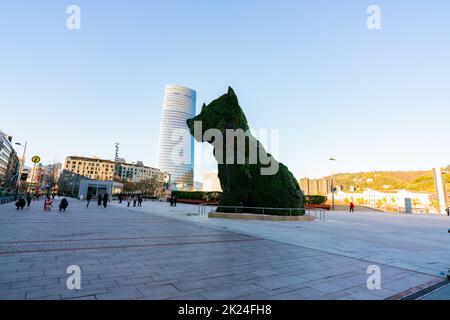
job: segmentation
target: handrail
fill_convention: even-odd
[[[205,208],[209,206],[210,208],[218,206],[218,204],[204,203],[198,205],[198,210],[197,214],[198,216],[202,215],[202,217],[205,213]]]
[[[2,205],[12,202],[16,200],[17,195],[10,195],[6,196],[0,197],[0,205]]]

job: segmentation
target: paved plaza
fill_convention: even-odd
[[[17,212],[12,204],[0,206],[0,299],[212,299],[396,299],[443,281],[443,271],[450,267],[448,225],[450,221],[444,217],[398,216],[363,213],[351,216],[346,213],[329,213],[325,222],[286,222],[234,221],[197,216],[197,207],[183,204],[171,209],[167,203],[145,202],[142,208],[127,208],[125,204],[114,203],[105,209],[91,202],[91,208],[85,208],[85,202],[71,199],[68,211],[62,214],[56,210],[46,213],[42,210],[43,202],[33,202],[32,208]],[[81,290],[69,290],[65,284],[69,275],[65,271],[71,264],[81,267]],[[367,268],[375,264],[381,268],[381,290],[367,289]],[[442,289],[435,299],[448,298]]]

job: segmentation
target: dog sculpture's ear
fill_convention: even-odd
[[[234,91],[230,85],[228,88],[228,95],[232,97],[236,97],[236,95]]]

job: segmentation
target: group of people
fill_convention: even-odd
[[[143,197],[140,195],[132,195],[127,197],[127,207],[130,207],[132,201],[133,203],[133,207],[139,206],[137,207],[142,207]],[[119,199],[119,203],[121,202]]]
[[[28,192],[26,196],[24,197],[20,197],[15,204],[17,210],[23,210],[27,205],[27,208],[30,208],[32,201],[32,195]],[[47,195],[44,201],[44,211],[50,211],[53,207],[53,203],[55,195],[54,194],[51,195]],[[64,198],[60,201],[59,206],[59,211],[66,211],[66,210],[69,205],[69,201],[65,198]],[[36,194],[36,200],[39,201],[40,195]]]
[[[53,206],[53,200],[55,198],[52,198],[49,196],[48,195],[44,201],[44,211],[50,211]],[[59,211],[63,211],[64,211],[64,213],[69,205],[68,199],[64,198],[60,201],[59,206]]]
[[[102,206],[103,204],[104,208],[106,208],[109,200],[109,196],[108,193],[104,193],[106,194],[98,194],[97,199],[97,204],[98,206]],[[86,199],[87,201],[86,208],[90,206],[89,205],[93,197],[93,195],[89,192],[87,195]]]

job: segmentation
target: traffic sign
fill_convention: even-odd
[[[32,160],[33,164],[34,162],[35,164],[40,162],[41,160],[39,156],[33,156],[31,160]]]

